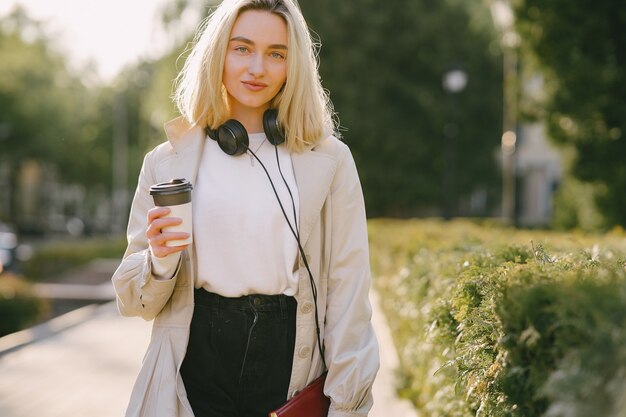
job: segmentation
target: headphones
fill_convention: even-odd
[[[216,129],[210,129],[210,127],[206,127],[206,132],[209,137],[217,142],[222,151],[229,155],[234,156],[242,155],[248,150],[249,144],[249,137],[243,125],[238,121],[234,119],[229,119]],[[263,128],[269,142],[273,145],[281,145],[285,140],[285,135],[278,122],[278,111],[275,109],[267,109],[263,115]]]

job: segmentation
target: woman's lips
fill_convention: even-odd
[[[267,84],[258,82],[246,81],[242,81],[242,83],[246,89],[253,91],[259,91],[267,87]]]

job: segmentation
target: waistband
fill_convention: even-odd
[[[264,311],[268,312],[275,311],[288,312],[296,309],[297,303],[294,297],[282,294],[276,295],[253,294],[239,297],[225,297],[205,290],[201,288],[194,290],[194,302],[197,304],[218,309],[239,310],[245,310],[252,309],[258,311]]]

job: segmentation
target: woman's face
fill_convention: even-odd
[[[287,74],[287,27],[283,18],[270,12],[257,10],[248,10],[239,15],[232,29],[225,58],[223,77],[223,83],[227,91],[232,118],[251,111],[263,111],[269,107],[269,103],[279,91],[285,82]]]

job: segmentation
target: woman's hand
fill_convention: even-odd
[[[186,249],[189,245],[174,246],[172,247],[166,246],[166,243],[171,240],[181,240],[189,238],[189,234],[184,232],[171,232],[163,231],[163,228],[178,225],[182,223],[182,219],[175,217],[165,217],[170,213],[170,209],[166,207],[154,207],[147,212],[147,222],[148,226],[146,232],[146,237],[148,238],[150,249],[153,255],[160,258]]]

